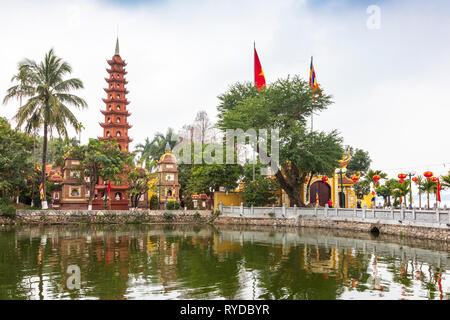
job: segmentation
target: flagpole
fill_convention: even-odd
[[[313,112],[312,110],[311,117],[311,132],[313,132]],[[311,61],[310,72],[311,74],[312,70],[311,68],[313,63],[313,56],[311,56]],[[310,76],[311,78],[311,75]]]
[[[253,165],[252,169],[253,177],[253,181],[255,181],[255,150],[252,150],[253,160]],[[255,54],[256,50],[255,41],[254,42],[254,72],[253,77],[255,78],[256,73],[255,58],[256,60]]]

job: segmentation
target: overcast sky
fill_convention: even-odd
[[[369,151],[373,161],[372,168],[384,170],[393,175],[412,168],[421,173],[428,169],[440,174],[450,171],[450,150],[449,135],[450,103],[447,92],[450,87],[450,3],[446,1],[415,1],[411,0],[379,1],[288,0],[282,1],[247,0],[207,1],[181,0],[127,1],[111,0],[85,1],[0,1],[0,93],[3,97],[20,60],[28,58],[40,61],[50,48],[73,66],[73,76],[84,81],[85,89],[76,92],[89,103],[89,110],[75,112],[86,128],[82,135],[82,141],[101,135],[102,130],[98,123],[105,120],[99,110],[105,107],[103,103],[107,61],[113,56],[117,31],[119,35],[121,57],[127,61],[130,121],[133,126],[129,133],[134,140],[130,148],[157,132],[171,127],[178,129],[193,120],[198,110],[206,110],[214,121],[219,94],[225,92],[233,82],[253,80],[253,40],[256,44],[267,82],[296,73],[308,79],[310,58],[313,54],[317,79],[323,89],[334,97],[334,105],[314,118],[314,129],[329,131],[337,128],[347,144]],[[379,29],[370,29],[366,23],[371,16],[366,9],[371,5],[377,5],[381,11]],[[12,119],[18,104],[14,101],[0,108],[0,115]]]

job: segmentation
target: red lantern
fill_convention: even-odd
[[[400,179],[399,181],[402,185],[405,181],[404,179]]]
[[[375,175],[372,177],[376,185],[378,182],[378,181],[382,178],[378,175]]]
[[[412,180],[413,182],[417,183],[419,181],[418,177],[413,177]]]
[[[351,179],[355,184],[359,179],[359,177],[355,175],[353,175],[352,174]]]
[[[433,177],[430,179],[434,182],[437,182],[438,180],[438,178],[437,177]]]
[[[325,184],[328,180],[328,177],[322,177],[322,180]]]
[[[401,174],[398,174],[398,178],[401,179],[406,179],[407,175],[403,173],[399,173]]]
[[[423,174],[428,180],[433,176],[433,172],[429,171],[428,171]]]

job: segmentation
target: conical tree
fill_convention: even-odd
[[[60,58],[55,55],[52,48],[45,56],[44,60],[40,63],[27,59],[19,63],[19,76],[12,78],[13,82],[19,80],[19,84],[8,89],[3,102],[5,105],[11,98],[28,98],[25,104],[20,106],[14,118],[17,122],[19,128],[25,125],[25,132],[31,132],[38,128],[43,128],[42,177],[42,182],[45,196],[46,168],[46,158],[48,134],[55,130],[61,136],[67,137],[67,125],[74,127],[77,133],[80,129],[80,124],[68,106],[71,105],[79,108],[83,108],[87,107],[86,102],[81,98],[70,93],[71,90],[84,88],[82,81],[76,78],[65,79],[65,77],[72,72],[71,66]],[[44,198],[43,205],[44,209],[47,205]]]

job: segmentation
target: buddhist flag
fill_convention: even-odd
[[[316,201],[318,204],[319,200],[319,196],[317,190],[316,192]]]
[[[260,89],[266,85],[266,82],[263,70],[255,47],[254,48],[254,70],[255,76],[254,74],[255,79],[255,83],[257,87],[257,89]]]
[[[316,76],[313,64],[313,57],[311,57],[310,74],[309,83],[310,81],[310,85],[315,91],[315,89],[319,89],[319,85],[318,85],[316,80]]]
[[[45,197],[44,196],[43,184],[41,183],[39,188],[40,198],[42,200],[44,200]]]

